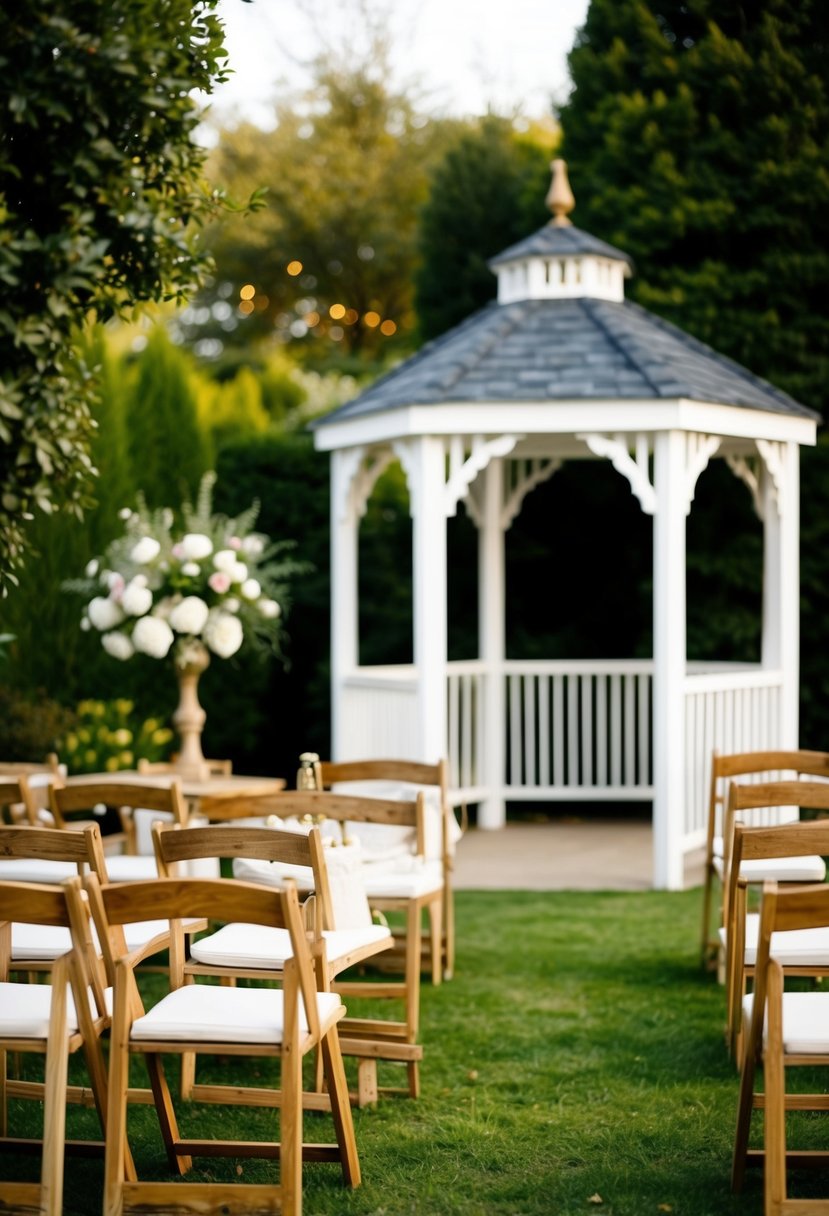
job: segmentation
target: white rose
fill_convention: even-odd
[[[131,509],[126,507],[119,510],[118,515],[119,518],[125,521],[130,519],[133,513]]]
[[[187,596],[178,603],[169,614],[169,624],[176,632],[188,634],[197,634],[202,631],[208,616],[208,606],[199,596]]]
[[[164,658],[167,654],[174,641],[174,634],[167,622],[157,617],[149,616],[144,616],[137,621],[132,634],[132,639],[135,650],[156,658]]]
[[[142,616],[148,612],[152,606],[153,600],[152,590],[140,584],[134,579],[125,589],[121,598],[121,606],[128,615],[137,616]]]
[[[235,551],[231,549],[224,549],[215,553],[213,557],[213,564],[216,569],[230,573],[237,562],[237,556]]]
[[[200,567],[195,561],[186,561],[181,567],[181,573],[188,577],[196,577],[202,572]]]
[[[246,581],[248,572],[246,563],[236,561],[229,572],[232,583],[240,584]]]
[[[152,537],[144,536],[133,547],[130,553],[130,559],[137,564],[145,564],[157,557],[160,551],[160,543]]]
[[[91,623],[87,615],[81,618],[80,626],[81,630],[85,632],[89,631],[91,627]]]
[[[260,602],[258,606],[262,616],[268,619],[277,619],[281,614],[281,607],[274,599],[265,599]]]
[[[213,550],[213,544],[209,537],[203,533],[185,534],[180,543],[182,556],[186,559],[200,560],[209,556]]]
[[[87,614],[94,627],[102,632],[122,623],[124,617],[124,613],[119,605],[111,599],[102,597],[94,597],[87,607]]]
[[[104,648],[109,655],[123,661],[127,660],[133,656],[134,648],[130,638],[125,634],[119,631],[113,631],[103,635],[101,640]]]
[[[85,568],[85,573],[87,577],[91,578],[98,574],[99,564],[97,559],[91,559],[87,564]]]
[[[210,649],[221,658],[227,658],[238,652],[243,640],[243,632],[241,624],[238,618],[225,612],[219,611],[210,611],[203,632],[203,640]]]
[[[261,587],[259,582],[253,578],[248,578],[242,584],[240,590],[243,597],[251,601],[258,599],[261,594]]]
[[[227,597],[222,603],[223,610],[232,613],[238,613],[240,606],[240,600],[234,596],[232,597]]]
[[[258,535],[251,535],[243,539],[242,544],[242,551],[249,557],[258,557],[264,552],[264,542]]]

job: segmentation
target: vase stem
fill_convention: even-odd
[[[176,772],[185,779],[201,781],[209,777],[209,769],[202,752],[201,735],[207,715],[199,702],[197,689],[199,677],[208,665],[209,659],[205,656],[205,662],[192,662],[176,668],[179,685],[179,704],[172,717],[173,723],[180,736],[181,746],[175,765]]]

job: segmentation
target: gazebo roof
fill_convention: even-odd
[[[630,301],[615,303],[595,298],[525,300],[506,304],[492,303],[420,350],[351,401],[319,420],[318,425],[411,406],[456,403],[596,400],[691,399],[820,420],[818,415],[779,389],[674,326]]]
[[[563,160],[555,160],[547,202],[555,217],[541,229],[489,260],[498,278],[498,299],[426,346],[352,400],[312,424],[314,430],[336,423],[415,406],[576,402],[693,401],[820,421],[820,416],[779,389],[672,324],[624,298],[623,279],[631,273],[632,261],[625,253],[571,225],[568,214],[575,204]]]

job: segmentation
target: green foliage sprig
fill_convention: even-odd
[[[209,188],[201,173],[206,151],[191,139],[202,114],[193,92],[209,93],[225,76],[223,29],[214,11],[218,0],[114,0],[104,5],[55,0],[47,6],[23,0],[5,13],[0,60],[4,100],[0,109],[0,390],[0,593],[16,582],[26,547],[26,524],[36,510],[49,513],[61,506],[78,515],[90,502],[90,485],[95,471],[89,453],[93,372],[79,353],[76,334],[90,314],[102,321],[143,301],[184,299],[204,280],[210,261],[198,239],[197,226],[230,204],[221,191]]]

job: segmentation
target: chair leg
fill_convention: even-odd
[[[281,1065],[282,1102],[280,1120],[280,1184],[283,1216],[301,1216],[302,1206],[302,1156],[303,1150],[302,1059],[299,1050],[298,1015],[296,992],[294,987],[294,999],[288,1000],[286,994]]]
[[[454,976],[455,953],[454,892],[448,877],[444,886],[443,907],[444,933],[445,947],[444,970],[444,979],[449,980]]]
[[[706,862],[703,895],[702,922],[701,951],[700,961],[702,966],[706,967],[708,963],[711,945],[711,908],[714,871],[710,857]]]
[[[40,1205],[39,1210],[42,1216],[61,1216],[63,1205],[63,1185],[65,1141],[66,1095],[68,1068],[68,1040],[66,1029],[67,982],[64,969],[55,968],[55,982],[52,986],[49,1041],[46,1059],[44,1094],[44,1122]]]
[[[7,1053],[4,1051],[0,1051],[0,1136],[6,1136],[8,1133],[8,1108],[7,1081]]]
[[[434,987],[440,985],[443,975],[443,945],[442,912],[443,892],[428,905],[429,925],[431,948],[431,980]]]
[[[786,1199],[785,1083],[782,1027],[780,1023],[783,985],[781,971],[771,967],[768,976],[768,1029],[764,1055],[765,1112],[764,1117],[764,1216],[773,1216],[779,1212]]]
[[[417,900],[411,900],[407,916],[405,968],[406,972],[406,1007],[407,1039],[409,1043],[416,1043],[419,1027],[422,939],[422,910]],[[407,1062],[409,1093],[412,1098],[418,1098],[420,1090],[418,1061]]]
[[[745,1035],[741,1070],[737,1117],[732,1163],[731,1189],[736,1193],[742,1189],[750,1134],[751,1117],[754,1106],[754,1087],[756,1076],[756,1060],[753,1054],[749,1055],[750,1039]]]
[[[181,1175],[187,1173],[192,1165],[192,1157],[177,1153],[174,1146],[180,1138],[175,1112],[160,1056],[156,1054],[147,1054],[146,1061],[157,1114],[168,1160],[172,1170]]]
[[[376,1105],[379,1097],[377,1074],[377,1060],[368,1058],[360,1058],[357,1065],[357,1104],[359,1108]]]
[[[344,1182],[349,1187],[360,1186],[361,1176],[360,1167],[347,1081],[341,1053],[338,1033],[336,1025],[322,1039],[321,1045],[336,1135],[340,1151]],[[375,1071],[375,1102],[376,1098],[376,1075]]]

